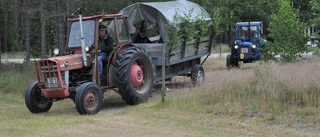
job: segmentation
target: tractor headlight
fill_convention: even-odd
[[[238,49],[238,45],[235,45],[234,48],[237,49]]]
[[[84,48],[87,53],[90,49],[90,46],[86,45]]]
[[[253,45],[252,48],[255,49],[256,47],[256,45]]]
[[[54,50],[54,54],[57,55],[59,55],[60,51],[58,48],[55,48]]]

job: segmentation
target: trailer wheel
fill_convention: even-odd
[[[79,114],[83,115],[85,114],[89,115],[98,113],[101,107],[103,99],[102,92],[100,88],[95,84],[91,82],[89,82],[82,84],[77,90],[77,92],[75,98],[75,102],[76,108]]]
[[[204,71],[203,68],[200,64],[197,64],[193,66],[191,70],[191,81],[194,87],[195,86],[201,86],[203,84],[205,77]]]
[[[226,60],[226,65],[228,70],[229,70],[233,67],[231,55],[232,54],[228,54]]]
[[[144,50],[144,49],[137,47],[130,47],[124,51],[120,56],[121,57],[117,60],[116,77],[116,85],[119,90],[119,93],[124,101],[131,105],[135,105],[145,101],[149,98],[154,89],[155,77],[155,68],[150,59]]]
[[[40,113],[49,111],[52,106],[52,99],[44,97],[38,85],[38,82],[32,82],[34,83],[30,84],[25,93],[25,101],[26,105],[30,112],[35,113]]]

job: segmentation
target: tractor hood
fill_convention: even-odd
[[[54,57],[46,59],[45,59],[38,61],[38,63],[42,62],[46,63],[44,62],[51,62],[49,61],[56,62],[59,66],[61,71],[63,71],[77,69],[83,68],[84,64],[82,57],[82,55],[80,54],[76,54],[74,55],[70,55]],[[90,56],[91,55],[87,54],[87,58],[90,58]],[[90,61],[86,62],[89,63],[90,63]]]
[[[239,45],[237,46],[242,46],[249,47],[253,45],[253,43],[251,42],[242,42],[237,44]]]

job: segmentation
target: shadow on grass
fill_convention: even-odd
[[[123,111],[125,107],[130,106],[130,105],[125,102],[119,94],[113,91],[108,91],[104,93],[104,97],[103,102],[101,109],[99,113],[112,115],[115,114],[119,113]]]
[[[112,91],[108,91],[104,93],[104,96],[101,108],[99,112],[99,114],[115,114],[123,111],[126,106],[131,106],[126,103],[126,102],[122,100],[121,96],[114,92],[115,93],[109,93]],[[60,115],[79,115],[76,108],[75,103],[70,99],[65,99],[53,103],[52,108],[46,113],[39,113],[39,115],[51,116]],[[26,111],[28,111],[27,109],[26,107]]]

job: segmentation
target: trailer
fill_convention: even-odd
[[[165,79],[170,80],[172,77],[181,75],[191,77],[191,81],[194,86],[199,86],[203,83],[204,79],[204,72],[202,66],[206,59],[211,55],[212,41],[212,37],[209,33],[200,40],[194,39],[190,41],[186,41],[180,42],[178,46],[169,53],[169,45],[166,44],[171,40],[168,36],[169,31],[168,24],[173,23],[178,24],[182,23],[178,20],[175,20],[175,16],[186,17],[190,12],[190,21],[196,21],[200,16],[204,16],[203,20],[207,22],[206,26],[202,26],[211,28],[211,18],[209,14],[203,8],[197,4],[189,1],[171,1],[167,2],[139,2],[128,6],[121,10],[120,13],[128,16],[128,20],[137,28],[143,27],[147,28],[148,32],[156,32],[148,35],[157,42],[152,44],[138,43],[133,43],[133,45],[145,49],[147,53],[151,59],[156,68],[156,81],[160,81],[163,79],[161,74],[162,68],[162,64],[163,60],[162,53],[165,52]],[[165,51],[162,50],[165,45]],[[202,61],[200,59],[205,57]]]

